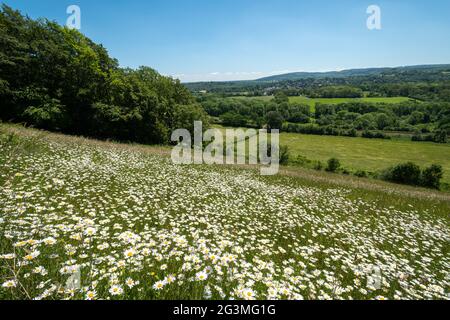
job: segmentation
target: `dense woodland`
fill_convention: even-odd
[[[0,120],[19,122],[35,127],[81,135],[153,144],[168,143],[173,128],[192,128],[194,119],[207,121],[207,116],[186,88],[178,81],[161,75],[151,68],[143,67],[136,70],[119,68],[118,61],[110,57],[103,46],[96,44],[76,30],[72,30],[47,20],[33,20],[12,9],[3,4],[0,13]]]

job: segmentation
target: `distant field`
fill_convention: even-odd
[[[384,98],[386,97],[374,98],[318,98],[312,99],[302,96],[298,96],[294,97],[290,97],[289,100],[292,103],[296,103],[307,104],[311,106],[311,111],[314,111],[315,106],[317,103],[328,104],[336,104],[349,102],[354,101],[358,101],[376,103],[398,103],[411,100],[410,98],[404,97],[390,97]],[[237,97],[244,99],[256,99],[263,100],[267,101],[273,98],[272,96],[262,96],[258,97]]]
[[[300,156],[306,157],[307,159],[325,162],[334,157],[338,158],[341,162],[343,167],[347,169],[358,170],[364,170],[369,172],[373,172],[386,169],[391,166],[410,161],[414,162],[421,166],[428,166],[432,164],[439,164],[443,166],[445,173],[443,183],[450,183],[450,144],[439,144],[427,142],[413,142],[409,139],[398,138],[396,137],[391,140],[341,137],[329,136],[305,135],[294,133],[281,133],[280,140],[280,144],[289,147],[291,159],[294,159]],[[226,128],[216,124],[215,128],[219,130],[225,135]],[[239,128],[245,130],[247,128]]]
[[[303,156],[311,160],[319,160],[325,162],[330,158],[335,157],[341,160],[343,167],[348,169],[372,171],[382,170],[396,164],[409,161],[412,161],[422,166],[427,166],[433,164],[439,164],[443,166],[445,173],[443,182],[450,183],[450,144],[421,143],[395,139],[391,140],[374,140],[362,138],[355,138],[326,136],[304,135],[292,133],[281,133],[281,144],[289,147],[293,158],[299,155]]]
[[[274,98],[272,97],[274,96],[235,96],[232,98],[243,99],[243,100],[250,99],[259,100],[268,101]]]
[[[349,102],[354,101],[358,101],[376,103],[398,103],[411,100],[411,99],[405,97],[373,98],[320,98],[312,99],[302,96],[296,97],[290,97],[290,102],[301,103],[308,104],[313,107],[318,103],[327,104],[336,104]]]

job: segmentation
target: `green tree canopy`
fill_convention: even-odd
[[[15,121],[50,130],[57,130],[69,133],[145,143],[168,143],[172,129],[193,127],[193,119],[208,122],[207,115],[195,101],[187,89],[177,80],[162,76],[149,67],[141,67],[136,70],[119,68],[117,60],[111,58],[103,46],[95,43],[76,30],[72,30],[47,20],[33,20],[2,4],[0,15],[0,118],[6,121]],[[192,124],[188,124],[185,119],[192,120]]]

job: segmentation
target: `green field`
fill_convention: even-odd
[[[450,144],[440,144],[428,142],[413,142],[409,139],[405,139],[397,136],[389,140],[329,136],[311,135],[305,135],[294,133],[281,133],[280,138],[280,144],[283,146],[288,146],[291,160],[295,160],[299,156],[312,160],[325,162],[334,157],[340,160],[344,168],[354,171],[359,170],[363,170],[369,172],[381,171],[397,164],[411,161],[421,166],[428,166],[434,164],[438,164],[442,165],[445,172],[443,182],[450,183]],[[226,128],[216,124],[214,128],[219,129],[224,136]],[[239,128],[245,131],[247,128]]]
[[[303,156],[311,160],[319,160],[324,162],[333,157],[338,158],[346,169],[373,171],[382,170],[394,165],[404,162],[412,161],[422,166],[427,166],[433,164],[439,164],[443,166],[445,173],[444,182],[450,183],[450,144],[440,144],[420,142],[414,142],[396,139],[386,140],[327,136],[305,135],[291,133],[281,133],[281,145],[285,145],[289,147],[292,157]]]

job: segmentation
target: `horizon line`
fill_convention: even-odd
[[[232,82],[236,82],[257,81],[266,78],[287,75],[299,73],[314,74],[322,74],[334,72],[341,72],[355,70],[383,69],[392,69],[413,67],[430,66],[450,66],[450,62],[448,63],[428,63],[418,64],[404,65],[382,66],[358,67],[338,68],[334,69],[329,69],[314,71],[310,71],[300,70],[296,71],[292,70],[279,71],[267,72],[268,73],[262,72],[214,72],[202,74],[191,74],[169,75],[165,75],[179,80],[184,84],[201,83],[211,83]],[[183,81],[178,77],[184,76],[188,76],[227,75],[231,74],[266,74],[265,76],[248,79],[234,80],[210,80],[188,81]]]

